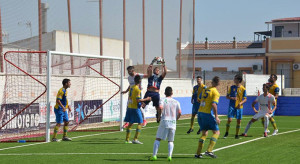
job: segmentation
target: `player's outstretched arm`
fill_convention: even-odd
[[[254,101],[252,104],[252,108],[256,114],[257,112],[258,114],[258,112],[255,107],[255,105],[257,102],[258,101]]]
[[[121,93],[123,94],[127,93],[129,91],[130,87],[129,85],[128,88],[124,91]]]
[[[137,102],[141,102],[150,101],[152,100],[151,97],[148,97],[144,99],[137,99]]]
[[[152,71],[153,65],[150,64],[147,69],[147,73],[148,77],[152,76]]]
[[[161,76],[162,76],[164,79],[167,73],[167,68],[165,64],[163,66],[163,71]]]
[[[277,103],[275,101],[272,103],[274,107],[272,111],[270,112],[273,113],[277,108]]]

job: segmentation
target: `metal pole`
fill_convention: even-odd
[[[164,0],[161,0],[161,55],[163,59],[164,57],[164,21],[163,17],[164,13]]]
[[[1,12],[1,7],[0,9],[0,63],[1,67],[0,68],[0,72],[4,72],[4,69],[3,62],[4,64],[3,59],[3,54],[2,56],[3,51],[3,47],[2,32],[2,27]]]
[[[143,0],[142,5],[142,16],[143,18],[142,17],[143,31],[143,72],[145,75],[145,0]]]
[[[195,79],[195,0],[193,0],[193,79]]]
[[[179,30],[180,28],[179,33],[179,43],[180,41],[179,46],[179,78],[181,78],[181,49],[182,35],[182,2],[184,1],[180,0],[180,26]]]
[[[67,0],[68,12],[68,18],[69,34],[69,39],[70,49],[70,53],[73,53],[72,40],[72,32],[71,19],[70,4],[70,0]],[[73,63],[74,65],[73,61],[73,57],[71,57],[71,74],[74,74]]]
[[[42,51],[42,13],[41,4],[41,0],[38,0],[38,18],[39,30],[38,28],[39,32],[39,51]],[[40,53],[39,56],[39,73],[42,74],[42,57]]]
[[[103,56],[103,33],[102,18],[102,0],[99,0],[99,22],[100,38],[100,56]],[[102,74],[103,69],[102,62],[104,61],[100,62],[100,73]]]
[[[46,104],[47,108],[46,117],[46,142],[50,142],[50,110],[51,110],[50,108],[51,104],[50,104],[51,88],[51,62],[52,64],[51,59],[51,53],[49,50],[47,53],[47,100]]]
[[[123,71],[125,70],[122,70],[124,68],[123,66],[124,62],[123,64],[124,61],[121,60],[120,62],[121,62],[121,73],[120,86],[120,131],[123,131],[123,122],[124,124],[123,117],[123,93],[122,95],[123,87],[123,75],[124,77]]]
[[[126,59],[125,61],[126,57],[126,0],[123,0],[123,63],[124,61],[123,66],[123,72],[124,70],[123,75],[127,74],[126,73],[125,71],[126,69],[125,70],[126,65],[125,63]],[[123,79],[123,76],[122,77]]]

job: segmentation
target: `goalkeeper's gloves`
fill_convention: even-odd
[[[153,65],[157,60],[156,56],[152,61],[150,65]]]

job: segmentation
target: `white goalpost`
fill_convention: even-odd
[[[71,80],[71,86],[67,91],[68,93],[67,98],[72,111],[68,113],[69,119],[69,132],[100,131],[117,131],[122,130],[123,120],[123,101],[121,92],[123,88],[123,59],[118,57],[102,56],[87,54],[70,53],[53,51],[12,51],[5,54],[6,67],[5,84],[3,95],[3,100],[1,106],[1,126],[0,130],[1,134],[0,139],[1,142],[15,142],[22,141],[29,142],[50,141],[51,134],[55,125],[55,118],[54,109],[57,91],[62,87],[62,80],[66,78]]]

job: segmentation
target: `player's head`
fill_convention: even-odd
[[[263,84],[263,91],[264,93],[268,93],[268,91],[270,88],[271,87],[267,84]]]
[[[273,74],[271,74],[270,77],[270,82],[272,83],[277,81],[277,75]],[[272,79],[273,82],[271,82]]]
[[[71,84],[71,80],[69,79],[63,79],[62,84],[64,88],[70,88]]]
[[[173,91],[171,87],[169,85],[167,88],[166,86],[165,93],[166,97],[169,97],[173,95]]]
[[[128,66],[127,69],[128,73],[130,76],[134,76],[135,70],[134,71],[134,66]]]
[[[159,67],[155,67],[153,70],[153,72],[155,75],[159,75],[160,69],[159,71]]]
[[[138,75],[137,74],[134,78],[135,83],[136,85],[141,83],[141,77]]]
[[[215,87],[219,86],[220,82],[220,78],[217,76],[215,76],[212,80],[212,86]]]
[[[197,84],[200,85],[202,81],[202,76],[197,76],[196,78],[197,80]]]
[[[238,84],[242,83],[243,79],[243,78],[240,74],[236,74],[238,75],[235,75],[234,79],[234,83],[237,84]]]

